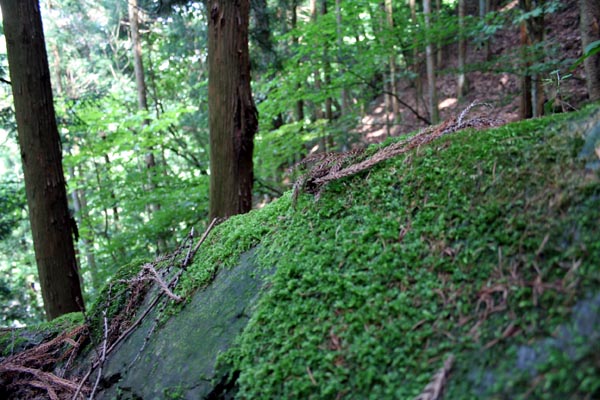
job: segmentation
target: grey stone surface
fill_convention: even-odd
[[[245,327],[260,294],[260,290],[269,271],[258,271],[253,260],[253,250],[242,255],[238,265],[230,269],[221,269],[209,286],[195,294],[193,299],[182,310],[159,329],[153,332],[141,353],[140,350],[153,324],[153,318],[149,315],[144,323],[117,349],[111,354],[103,372],[103,380],[105,388],[98,393],[97,399],[142,399],[146,400],[170,398],[193,399],[201,399],[210,394],[220,379],[216,376],[215,367],[217,356],[229,348]]]

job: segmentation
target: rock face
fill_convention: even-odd
[[[197,292],[192,300],[175,316],[151,334],[146,344],[145,339],[152,328],[154,318],[150,314],[137,330],[111,354],[104,368],[102,383],[103,389],[98,392],[97,399],[155,399],[174,398],[197,399],[223,396],[214,392],[226,390],[220,383],[222,377],[215,370],[217,356],[229,348],[247,324],[266,278],[271,272],[255,268],[252,250],[242,255],[238,265],[230,269],[221,269],[208,287]]]

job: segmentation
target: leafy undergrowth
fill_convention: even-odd
[[[572,316],[575,304],[600,292],[599,260],[600,184],[598,173],[585,171],[585,162],[576,157],[584,142],[580,131],[567,133],[572,120],[586,119],[593,107],[576,114],[521,122],[485,131],[460,131],[353,177],[330,183],[316,203],[310,195],[301,195],[293,210],[289,193],[264,209],[224,223],[212,237],[211,256],[191,269],[204,272],[209,264],[234,262],[241,252],[260,243],[257,252],[261,267],[278,269],[239,343],[221,359],[239,371],[237,398],[412,398],[420,393],[450,354],[456,357],[446,390],[447,398],[600,398],[599,344],[573,345],[574,352],[561,352],[558,346],[537,346],[545,354],[530,368],[517,368],[521,352],[559,335]],[[182,289],[185,294],[193,288],[193,278]]]

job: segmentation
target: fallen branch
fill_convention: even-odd
[[[414,400],[436,400],[440,399],[445,385],[454,362],[454,357],[451,353],[445,361],[442,367],[436,373],[420,395],[416,396]]]
[[[459,115],[458,119],[452,118],[439,125],[425,129],[410,138],[387,146],[380,149],[373,155],[356,163],[350,163],[362,156],[362,152],[355,150],[344,153],[326,153],[310,156],[298,163],[294,167],[316,162],[308,172],[299,177],[294,185],[293,199],[295,200],[300,190],[304,189],[309,193],[315,194],[317,199],[324,185],[332,181],[347,177],[370,168],[381,162],[419,147],[430,143],[441,136],[468,128],[481,129],[500,125],[503,121],[492,118],[480,117],[465,119],[466,114],[476,107],[481,106],[492,107],[486,103],[473,102]],[[345,168],[341,166],[350,162]]]

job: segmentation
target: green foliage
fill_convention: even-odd
[[[16,227],[19,221],[23,220],[23,213],[26,204],[24,188],[14,182],[0,182],[0,241],[5,239]]]
[[[575,63],[573,64],[569,70],[572,71],[578,67],[584,60],[600,52],[600,39],[599,41],[595,41],[591,43],[586,46],[581,57],[577,59]]]
[[[533,120],[481,132],[463,131],[441,139],[425,148],[375,167],[371,172],[330,184],[317,204],[307,195],[301,197],[295,212],[287,195],[264,210],[251,213],[246,229],[236,221],[211,241],[215,246],[233,235],[233,248],[249,248],[260,242],[256,252],[262,268],[278,268],[238,345],[221,360],[239,369],[239,398],[330,398],[347,395],[368,398],[412,398],[421,392],[448,353],[457,354],[457,366],[450,382],[448,398],[464,398],[467,393],[514,398],[536,382],[535,393],[566,393],[576,387],[579,393],[595,393],[596,360],[594,347],[583,347],[581,358],[566,359],[564,354],[549,358],[547,366],[534,377],[526,370],[508,385],[499,371],[497,386],[483,386],[475,375],[502,358],[508,372],[514,370],[516,349],[520,345],[547,338],[567,319],[573,304],[600,285],[596,261],[600,255],[596,232],[599,215],[600,178],[588,175],[576,155],[582,143],[577,134],[563,134],[571,116],[562,115],[553,118]],[[509,326],[517,327],[514,337],[504,336]],[[226,263],[223,250],[217,250],[219,261]],[[238,250],[228,253],[237,258]]]

